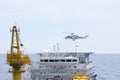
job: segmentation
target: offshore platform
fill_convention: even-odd
[[[16,26],[14,26],[9,30],[12,32],[11,47],[10,52],[7,53],[7,62],[11,67],[12,65],[12,70],[10,70],[8,71],[12,73],[12,77],[13,79],[11,80],[21,80],[21,76],[22,72],[24,72],[26,71],[22,69],[23,66],[27,64],[28,64],[32,63],[30,61],[30,59],[28,55],[23,55],[21,49],[21,47],[24,45],[20,43],[20,41],[19,34],[18,34],[20,30],[21,29],[16,28]]]
[[[7,62],[12,68],[13,69],[8,71],[12,73],[12,80],[21,80],[22,78],[21,74],[26,71],[24,69],[23,71],[23,66],[28,65],[26,64],[31,64],[30,67],[30,75],[31,75],[29,80],[96,80],[96,79],[97,73],[96,75],[93,69],[94,67],[92,63],[89,59],[89,55],[93,53],[91,52],[60,52],[56,51],[58,52],[39,53],[40,59],[39,57],[39,61],[35,62],[31,62],[29,56],[27,55],[23,55],[21,49],[22,45],[19,36],[19,32],[20,30],[14,26],[9,30],[13,33],[12,34],[11,45],[10,52],[7,53]],[[74,42],[77,39],[84,39],[88,36],[87,35],[83,37],[82,37],[75,35],[72,32],[72,34],[65,37],[65,39],[72,39]]]

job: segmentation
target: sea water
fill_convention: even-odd
[[[96,54],[92,54],[90,57],[90,61],[91,59],[93,63],[95,67],[94,66],[95,72],[97,75],[97,80],[120,80],[120,54],[100,54],[94,53]],[[6,54],[0,54],[0,80],[12,80],[12,74],[7,71],[11,68],[6,62]],[[35,54],[30,54],[31,59],[35,61],[37,61],[39,58],[39,56]],[[28,76],[26,75],[25,74],[25,73],[21,76],[25,77],[23,76]]]
[[[96,72],[98,76],[97,75],[97,80],[120,80],[120,54],[116,54],[112,53],[114,54],[93,54],[93,56],[91,56],[91,58],[93,62],[93,63],[95,66],[95,72]]]

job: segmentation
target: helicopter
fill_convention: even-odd
[[[74,41],[78,39],[84,39],[88,37],[88,35],[84,36],[80,36],[76,35],[73,33],[67,33],[72,35],[68,35],[64,38],[67,39],[72,39]]]

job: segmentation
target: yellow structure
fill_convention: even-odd
[[[88,80],[87,76],[74,76],[73,80]]]
[[[23,45],[20,45],[19,41],[20,43],[18,33],[20,30],[15,27],[17,26],[13,26],[13,27],[10,31],[12,32],[11,47],[11,49],[9,53],[7,53],[7,62],[11,67],[12,65],[12,70],[8,71],[11,72],[12,72],[12,74],[13,80],[21,80],[21,73],[25,71],[23,69],[22,71],[22,66],[27,65],[25,64],[30,64],[30,59],[27,55],[23,55],[21,51],[20,52],[20,47]]]

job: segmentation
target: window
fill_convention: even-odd
[[[77,74],[77,72],[74,72],[74,74]]]
[[[74,66],[74,68],[77,68],[77,66]]]
[[[45,58],[44,62],[48,62],[47,58],[46,60]]]
[[[69,59],[65,61],[70,62],[72,61]]]
[[[59,60],[55,60],[55,62],[59,62]]]
[[[50,62],[54,62],[54,60],[49,60]]]
[[[39,68],[42,68],[42,66],[39,66]]]
[[[39,60],[42,62],[43,62],[43,60]]]
[[[65,60],[60,60],[61,62],[65,62]]]
[[[73,62],[77,62],[77,60],[75,59],[73,59]]]
[[[79,59],[80,63],[86,63],[86,57],[84,55],[80,55]]]

